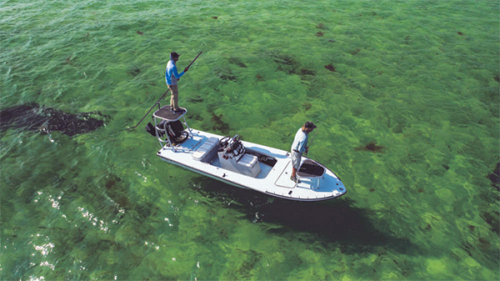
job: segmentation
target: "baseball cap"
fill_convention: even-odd
[[[307,128],[311,128],[313,129],[317,127],[317,126],[312,123],[314,122],[309,121],[307,122],[306,122],[304,126]]]

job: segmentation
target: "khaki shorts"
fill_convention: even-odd
[[[297,152],[293,151],[291,153],[292,158],[292,162],[293,168],[297,169],[298,170],[300,166],[301,161],[302,153]]]
[[[169,89],[171,92],[171,96],[170,105],[171,109],[178,110],[179,110],[178,103],[178,86],[176,85],[167,85]]]

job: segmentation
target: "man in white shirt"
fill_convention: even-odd
[[[307,121],[297,132],[294,141],[291,148],[292,162],[292,174],[290,179],[297,183],[301,183],[296,174],[300,167],[302,153],[309,151],[307,146],[308,138],[308,134],[314,130],[317,126],[312,123],[314,122]]]

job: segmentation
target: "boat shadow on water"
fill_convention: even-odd
[[[86,133],[97,129],[103,126],[106,118],[111,117],[98,112],[90,112],[74,114],[64,112],[53,108],[41,106],[37,104],[26,104],[0,110],[0,132],[4,131],[11,128],[22,130],[39,131],[43,133],[49,133],[53,131],[59,131],[64,134],[70,136]]]
[[[254,191],[236,188],[211,179],[205,179],[197,185],[203,195],[217,200],[232,208],[236,209],[245,215],[248,220],[257,223],[268,223],[280,226],[269,230],[269,232],[283,235],[300,236],[300,239],[322,242],[326,244],[339,242],[342,252],[353,252],[351,253],[374,251],[379,252],[383,248],[388,248],[406,254],[421,252],[420,248],[408,240],[395,237],[376,228],[372,219],[366,210],[354,207],[354,201],[346,197],[333,200],[317,202],[306,202],[294,201],[271,197]],[[384,225],[387,223],[382,221],[377,225]],[[299,233],[306,233],[311,234],[303,236]]]

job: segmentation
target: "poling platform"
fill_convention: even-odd
[[[187,113],[187,109],[183,108],[180,107],[180,112],[176,113],[174,113],[171,109],[170,105],[167,105],[162,107],[153,114],[154,118],[158,118],[162,120],[169,121],[174,121],[178,120],[183,117]]]

